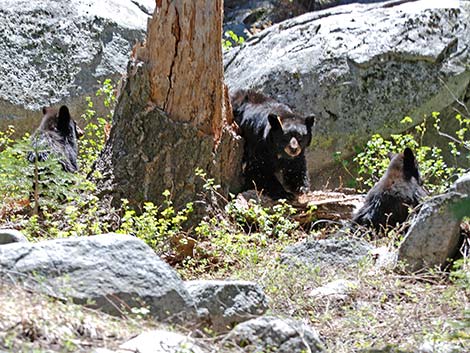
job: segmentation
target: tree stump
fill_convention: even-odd
[[[195,168],[201,168],[220,185],[223,194],[236,190],[241,184],[240,176],[241,172],[242,142],[236,133],[226,87],[223,82],[222,41],[222,0],[162,0],[158,2],[148,26],[146,42],[135,46],[128,68],[127,75],[121,87],[113,119],[113,126],[103,152],[96,165],[99,196],[110,201],[112,206],[119,206],[122,198],[128,199],[131,205],[139,206],[146,200],[159,204],[163,201],[162,191],[169,190],[176,208],[196,199],[200,185],[195,174]]]

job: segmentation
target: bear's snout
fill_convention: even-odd
[[[76,130],[77,138],[80,138],[84,136],[84,131],[77,125],[75,126]]]
[[[287,154],[292,157],[294,157],[298,156],[301,152],[301,148],[296,138],[294,137],[292,137],[288,145],[284,149]]]

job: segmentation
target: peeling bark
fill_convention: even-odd
[[[170,115],[174,120],[189,122],[206,135],[213,135],[217,141],[222,134],[223,110],[222,100],[223,96],[223,72],[221,43],[222,21],[222,0],[202,0],[196,1],[176,0],[174,1],[163,1],[161,7],[157,8],[152,19],[149,24],[145,59],[150,63],[151,101]],[[196,99],[196,95],[205,92]]]
[[[100,196],[109,199],[114,206],[118,206],[122,197],[137,205],[147,200],[158,203],[162,201],[162,192],[167,189],[171,191],[176,206],[181,206],[190,201],[194,201],[199,188],[194,172],[197,167],[202,168],[222,186],[223,192],[234,191],[240,184],[242,144],[234,132],[233,118],[226,88],[223,82],[223,70],[221,40],[222,32],[222,0],[163,0],[158,3],[152,18],[149,22],[146,42],[135,47],[128,68],[127,78],[120,93],[109,140],[96,168],[103,175],[97,180]]]

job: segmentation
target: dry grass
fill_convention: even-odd
[[[70,303],[64,303],[41,294],[28,291],[19,286],[0,282],[0,349],[9,352],[43,352],[47,351],[66,352],[89,352],[98,347],[115,348],[132,337],[146,329],[152,329],[152,323],[135,318],[120,319]]]
[[[270,261],[264,261],[255,266],[247,266],[241,269],[233,276],[258,282],[270,298],[270,310],[272,314],[298,318],[316,328],[331,353],[351,353],[374,347],[379,348],[390,346],[413,352],[425,341],[448,341],[455,330],[452,322],[463,319],[463,311],[470,308],[470,288],[465,289],[451,282],[447,273],[437,271],[411,275],[405,275],[376,266],[372,258],[353,267],[334,268],[326,266],[297,268],[282,266],[271,256]],[[316,298],[309,295],[311,290],[338,279],[357,281],[357,285],[352,288],[347,298],[339,298],[332,296]],[[462,352],[470,352],[470,339],[465,340],[457,340],[452,341],[464,349]],[[470,338],[470,326],[466,333]],[[267,249],[262,251],[271,252]]]
[[[404,277],[391,273],[380,273],[373,271],[360,275],[359,285],[348,300],[338,301],[325,298],[313,301],[314,315],[311,320],[335,352],[351,352],[353,347],[359,348],[380,347],[387,345],[394,345],[403,349],[415,350],[425,340],[432,340],[441,339],[451,334],[450,322],[461,317],[464,308],[468,303],[468,295],[442,280],[439,275],[426,278],[417,276],[409,277]]]

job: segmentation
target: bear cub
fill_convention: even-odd
[[[410,148],[405,148],[403,153],[397,154],[392,157],[388,168],[385,173],[381,178],[368,193],[364,204],[353,217],[353,221],[361,225],[368,226],[372,226],[377,231],[388,226],[394,226],[398,223],[403,223],[407,218],[409,214],[409,209],[417,206],[426,193],[422,186],[422,182],[414,154]]]
[[[35,152],[28,152],[28,160],[33,163],[36,159],[39,161],[44,161],[48,158],[50,154],[57,156],[64,170],[68,172],[74,172],[78,171],[77,157],[78,155],[78,138],[84,135],[82,131],[71,117],[69,111],[68,107],[64,105],[60,107],[59,111],[52,108],[44,107],[42,111],[44,115],[40,125],[31,138],[33,147]]]
[[[295,113],[286,105],[253,90],[239,90],[230,93],[230,97],[235,120],[245,141],[243,162],[244,166],[243,174],[245,179],[245,189],[255,189],[262,190],[273,199],[293,199],[296,194],[308,192],[310,185],[304,152],[306,147],[310,144],[312,137],[312,128],[314,121],[314,115],[305,117]]]

